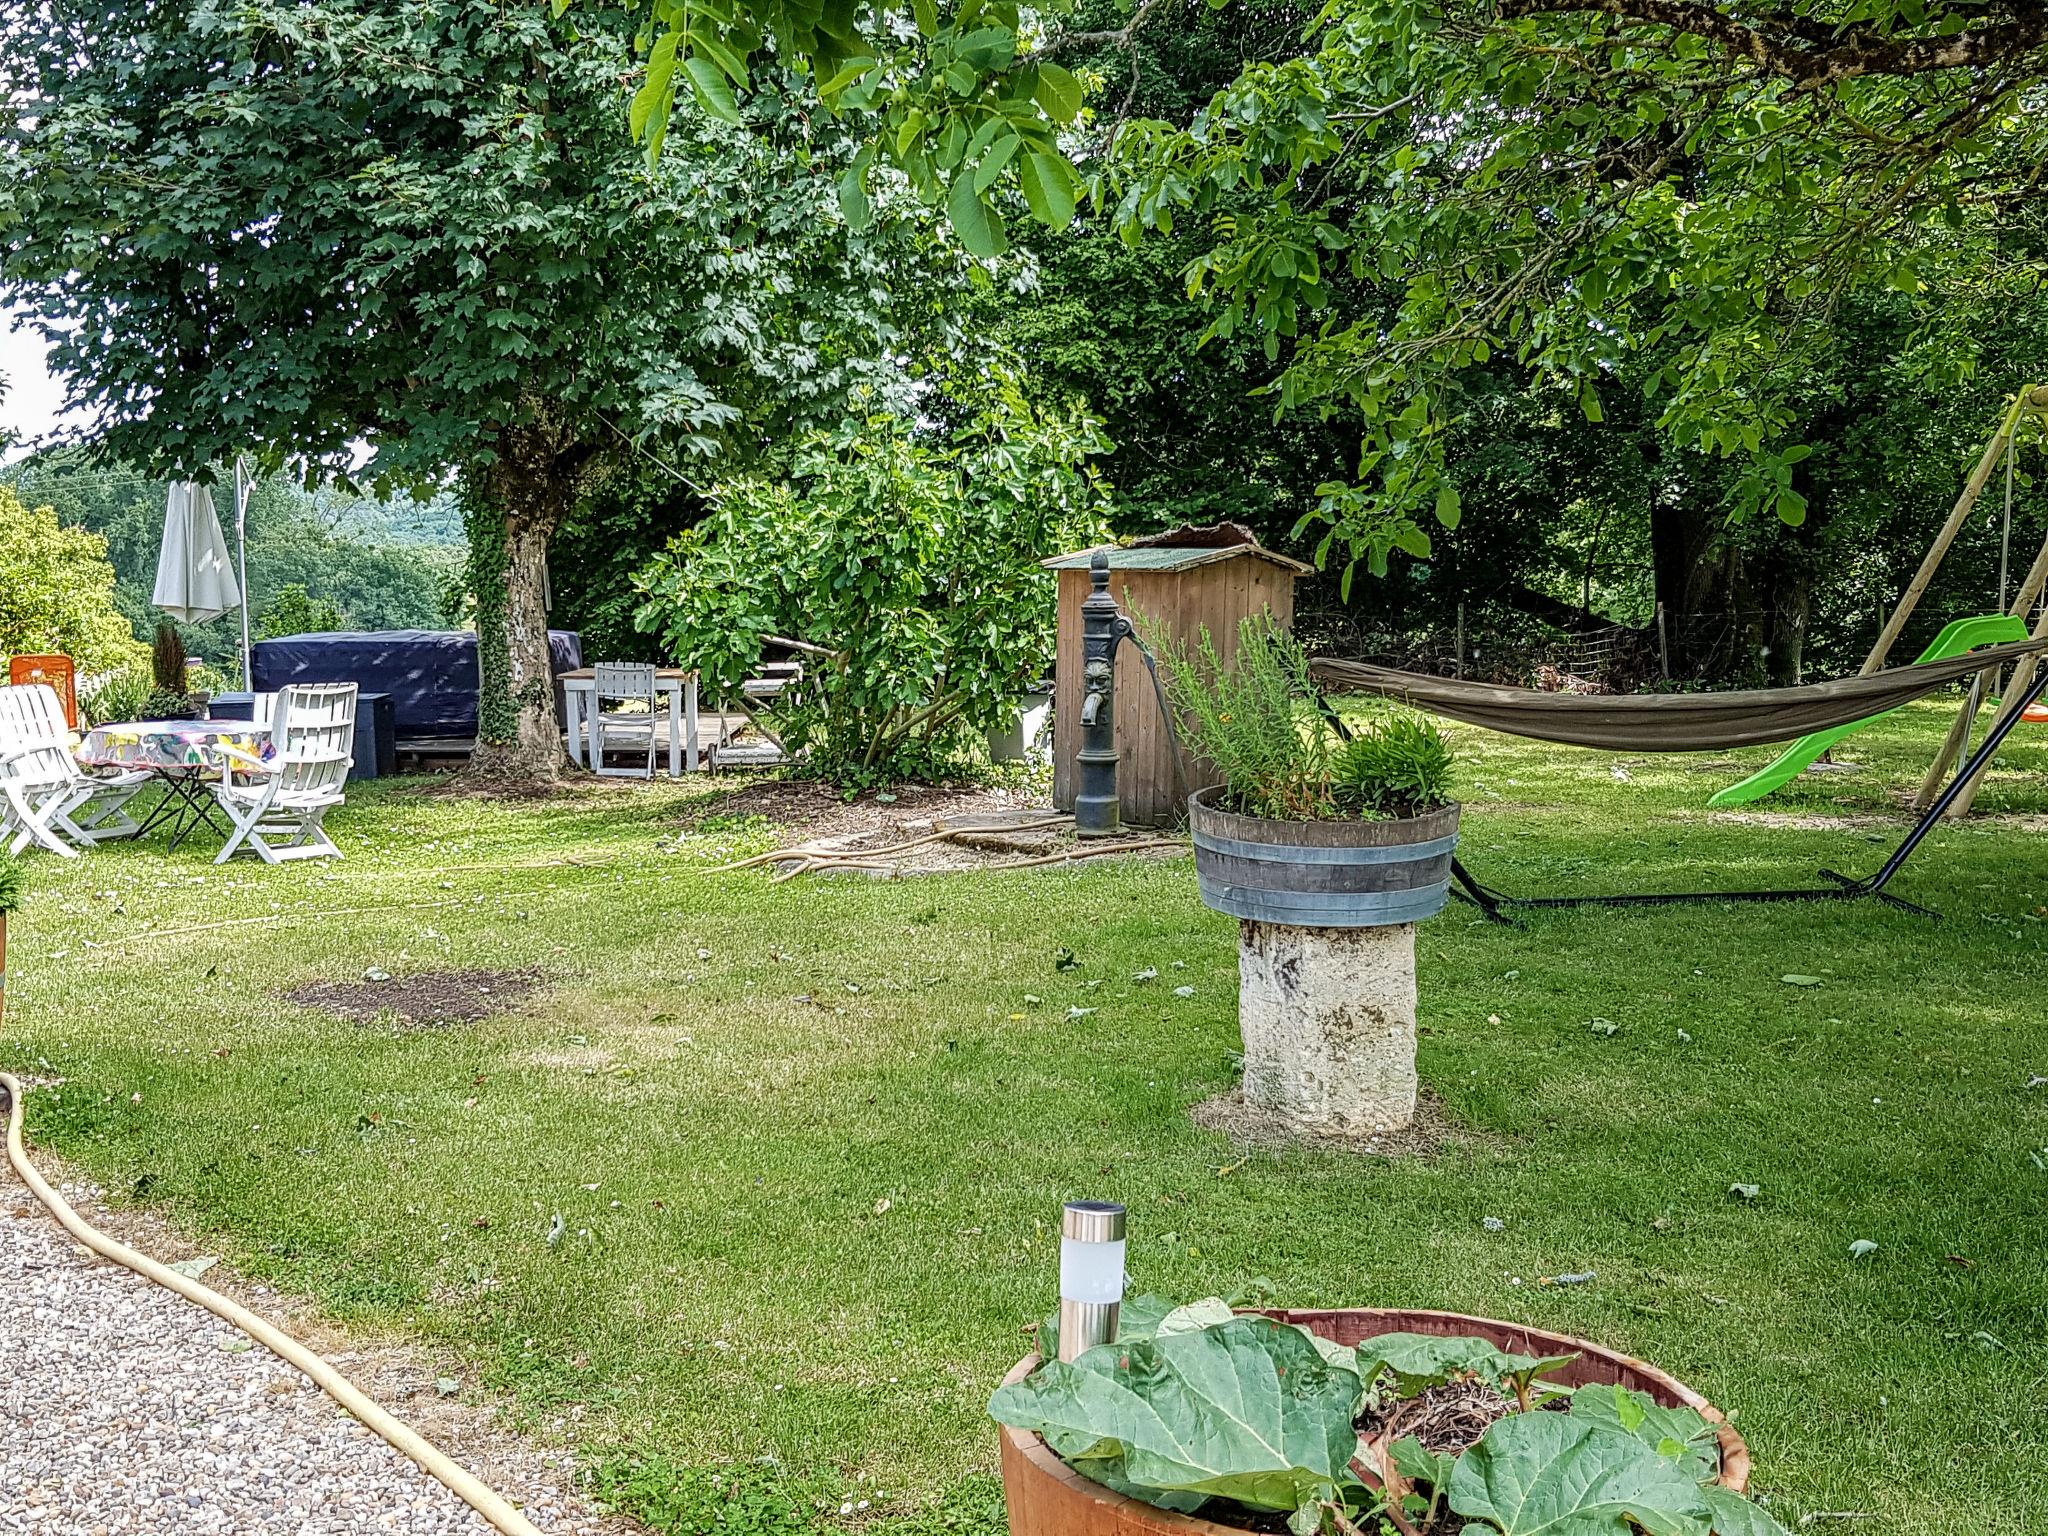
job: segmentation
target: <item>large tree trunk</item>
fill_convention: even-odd
[[[470,763],[471,775],[545,787],[559,779],[563,757],[562,729],[556,709],[546,596],[546,559],[551,536],[594,482],[600,460],[543,406],[534,423],[499,433],[497,459],[477,471],[473,485],[502,522],[504,591],[502,607],[486,600],[496,595],[478,591],[479,653],[482,672],[478,738]]]

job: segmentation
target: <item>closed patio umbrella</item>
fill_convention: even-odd
[[[208,486],[190,481],[178,481],[170,486],[153,602],[179,622],[198,623],[213,619],[239,604],[241,594]]]

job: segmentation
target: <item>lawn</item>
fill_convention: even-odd
[[[216,871],[206,848],[111,847],[67,866],[42,858],[15,931],[0,1063],[63,1081],[30,1100],[30,1135],[127,1198],[163,1209],[245,1270],[349,1317],[454,1343],[522,1418],[585,1447],[604,1487],[666,1529],[795,1529],[854,1521],[994,1527],[988,1393],[1054,1295],[1058,1205],[1076,1194],[1128,1202],[1136,1284],[1191,1298],[1269,1276],[1287,1303],[1434,1305],[1527,1320],[1648,1356],[1737,1413],[1777,1515],[1864,1512],[1856,1532],[2038,1533],[2048,1521],[2047,1089],[2026,1086],[2048,1067],[2048,732],[2031,730],[2003,760],[1973,823],[1937,833],[1894,889],[1947,914],[1937,922],[1872,903],[1558,912],[1499,927],[1456,905],[1420,932],[1422,1072],[1455,1134],[1425,1158],[1242,1152],[1190,1123],[1187,1109],[1233,1079],[1235,929],[1199,905],[1186,860],[883,882],[705,874],[723,858],[769,845],[761,825],[715,819],[724,786],[585,789],[542,803],[430,795],[419,779],[361,788],[332,823],[347,862]],[[1463,732],[1468,861],[1508,890],[1810,882],[1815,866],[1873,869],[1899,828],[1891,796],[1916,781],[1948,717],[1925,704],[1848,744],[1861,773],[1806,780],[1749,820],[1704,813],[1705,796],[1764,757],[1624,759]],[[280,996],[303,983],[436,968],[535,966],[546,989],[485,1023],[424,1031],[346,1023]]]

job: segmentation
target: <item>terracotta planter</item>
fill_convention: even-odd
[[[1689,1406],[1716,1424],[1721,1456],[1720,1484],[1740,1493],[1747,1490],[1751,1461],[1743,1438],[1705,1398],[1655,1367],[1588,1342],[1534,1328],[1447,1312],[1380,1309],[1297,1310],[1273,1309],[1267,1315],[1305,1326],[1319,1335],[1351,1346],[1389,1332],[1481,1337],[1508,1351],[1538,1356],[1576,1352],[1580,1358],[1545,1380],[1572,1386],[1617,1382],[1666,1406]],[[1164,1510],[1115,1493],[1073,1471],[1035,1434],[999,1425],[1001,1464],[1012,1536],[1244,1536],[1242,1528]],[[1039,1362],[1035,1355],[1017,1363],[1004,1384],[1022,1380]]]
[[[1311,928],[1363,928],[1413,923],[1435,915],[1447,902],[1453,854],[1458,840],[1460,808],[1454,803],[1409,819],[1292,822],[1242,815],[1220,808],[1221,788],[1211,787],[1192,796],[1189,813],[1201,899],[1212,908],[1244,920]]]

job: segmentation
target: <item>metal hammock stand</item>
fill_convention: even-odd
[[[1890,894],[1886,888],[1955,802],[1974,784],[2029,706],[2048,693],[2048,669],[2030,678],[2024,698],[2009,701],[1991,731],[1938,797],[1929,805],[1880,869],[1866,877],[1854,878],[1827,868],[1817,872],[1829,885],[1808,888],[1722,892],[1636,893],[1533,897],[1510,895],[1478,881],[1459,860],[1453,859],[1452,872],[1459,896],[1479,907],[1489,920],[1508,921],[1508,909],[1551,909],[1591,906],[1632,907],[1721,902],[1767,902],[1874,899],[1919,915],[1939,919],[1940,913]]]

